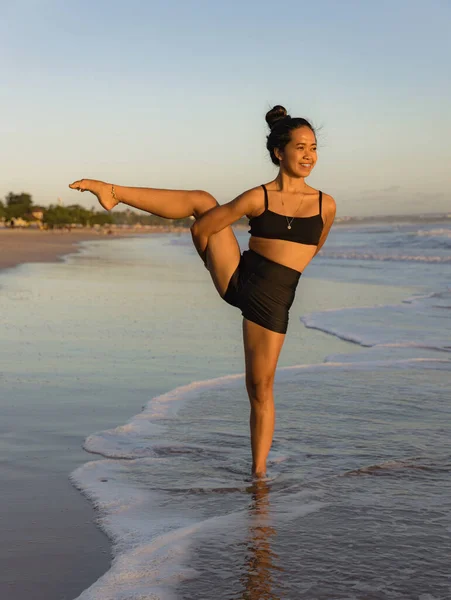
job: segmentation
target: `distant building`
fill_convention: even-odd
[[[20,217],[14,218],[14,217],[9,220],[9,223],[10,227],[21,227],[19,228],[27,227],[29,226],[29,222]]]
[[[31,211],[31,216],[34,220],[42,222],[44,215],[44,208],[36,206],[34,206]]]

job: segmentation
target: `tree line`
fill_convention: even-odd
[[[14,219],[22,219],[28,223],[39,221],[45,226],[50,229],[75,225],[86,227],[92,227],[96,225],[128,225],[132,226],[141,225],[156,225],[184,227],[189,227],[193,224],[190,218],[175,220],[164,219],[154,215],[137,213],[128,209],[124,211],[116,211],[112,213],[85,208],[77,204],[66,206],[58,204],[52,204],[47,207],[34,206],[31,194],[25,193],[16,194],[11,191],[0,204],[0,221],[4,221],[8,224],[14,223]],[[42,212],[42,219],[36,219],[37,211]]]

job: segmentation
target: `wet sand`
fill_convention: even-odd
[[[50,464],[45,460],[40,460],[40,454],[45,452],[49,443],[47,434],[43,430],[40,443],[37,439],[40,451],[27,459],[27,467],[15,458],[4,455],[0,463],[0,530],[2,541],[0,552],[0,598],[10,600],[72,600],[108,570],[111,558],[111,546],[107,538],[95,525],[95,513],[90,503],[71,484],[68,477],[72,469],[92,458],[80,448],[80,441],[69,438],[62,441],[58,456]],[[115,232],[112,236],[92,230],[52,231],[9,229],[0,229],[0,270],[12,268],[22,263],[59,261],[63,256],[76,251],[79,242],[137,235],[143,233],[135,230]],[[8,398],[2,400],[8,404]]]
[[[95,513],[92,506],[70,482],[68,478],[69,473],[57,472],[44,460],[37,473],[23,472],[23,467],[9,464],[10,460],[4,460],[0,470],[2,492],[0,500],[0,529],[2,540],[0,551],[0,598],[7,600],[73,600],[107,571],[111,561],[111,545],[107,537],[95,524]],[[43,432],[40,446],[44,449],[49,440]],[[70,448],[61,446],[61,452],[69,454]]]

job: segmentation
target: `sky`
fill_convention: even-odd
[[[318,0],[314,2],[251,0],[147,0],[73,0],[0,0],[0,200],[10,191],[31,193],[34,204],[78,203],[88,208],[94,205],[94,196],[74,192],[66,186],[75,179],[90,178],[131,186],[207,190],[224,204],[245,190],[273,179],[278,174],[267,153],[265,113],[275,104],[283,104],[292,116],[307,117],[318,130],[318,163],[306,183],[335,197],[338,216],[357,216],[451,212],[451,0]]]

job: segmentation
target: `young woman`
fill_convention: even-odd
[[[302,118],[292,118],[282,106],[276,106],[265,115],[270,131],[266,141],[272,162],[280,168],[275,180],[246,191],[229,203],[220,206],[208,192],[124,187],[95,180],[83,179],[70,184],[70,188],[93,193],[106,210],[110,210],[120,202],[165,218],[176,219],[194,216],[195,221],[191,229],[194,244],[211,276],[216,289],[224,300],[242,310],[246,374],[246,386],[250,401],[250,425],[252,456],[252,473],[258,477],[265,475],[267,458],[272,442],[275,420],[273,385],[276,367],[287,329],[289,312],[301,274],[325,242],[335,216],[335,203],[332,197],[312,188],[304,182],[317,162],[316,132],[308,121]],[[241,253],[231,225],[245,215],[249,218],[250,230],[249,250]]]

